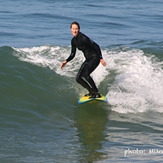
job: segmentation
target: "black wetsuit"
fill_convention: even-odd
[[[94,42],[87,37],[87,36],[80,32],[79,33],[77,37],[73,37],[71,41],[71,53],[69,57],[65,60],[68,62],[74,58],[76,53],[76,48],[77,48],[83,52],[86,59],[82,65],[77,75],[76,80],[79,83],[88,90],[90,94],[98,92],[98,90],[91,76],[90,75],[96,68],[99,64],[100,63],[100,59],[102,59],[102,56],[101,51],[99,45]]]

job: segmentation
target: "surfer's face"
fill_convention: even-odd
[[[72,34],[74,37],[78,37],[77,36],[79,32],[79,30],[78,25],[74,24],[72,24],[71,28]]]

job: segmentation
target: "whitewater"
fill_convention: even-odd
[[[159,112],[163,112],[163,98],[162,94],[163,90],[163,72],[161,68],[162,62],[157,62],[157,60],[154,56],[150,56],[145,55],[143,51],[139,49],[131,49],[127,47],[122,48],[108,49],[107,48],[102,51],[103,56],[107,63],[107,67],[105,68],[101,65],[91,74],[96,83],[99,85],[105,82],[105,86],[102,86],[107,90],[106,95],[109,99],[108,101],[113,107],[111,108],[115,111],[122,113],[133,112],[133,113],[140,112],[144,112],[148,110],[153,110]],[[68,64],[64,70],[60,70],[60,66],[63,60],[70,55],[70,47],[55,46],[55,47],[48,45],[46,46],[37,47],[29,48],[15,48],[16,52],[15,54],[20,60],[44,67],[47,67],[52,70],[56,73],[62,76],[67,77],[75,77],[78,70],[81,64],[84,60],[83,54],[79,51],[77,52],[76,57],[70,64]],[[80,90],[76,90],[80,97],[84,92],[81,87]],[[109,77],[110,75],[112,79],[112,82],[106,82],[104,81],[111,80]]]

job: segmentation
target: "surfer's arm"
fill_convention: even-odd
[[[100,58],[100,61],[103,66],[106,66],[106,63],[102,56],[101,50],[98,44],[93,41],[91,41],[91,46],[95,49],[98,54]]]
[[[106,63],[102,56],[101,50],[98,44],[93,41],[92,40],[88,38],[89,40],[90,47],[91,45],[96,51],[100,58],[100,61],[103,66],[106,66]]]
[[[103,59],[102,55],[101,50],[98,44],[93,41],[91,41],[91,46],[95,49],[98,54],[101,60],[102,59]]]
[[[70,56],[66,59],[67,62],[71,61],[75,56],[76,52],[76,47],[74,43],[73,44],[73,40],[72,38],[71,45],[71,52]]]
[[[99,46],[99,45],[92,40],[90,38],[83,34],[83,39],[85,43],[86,44],[90,46],[91,48],[95,50],[97,55],[98,55],[100,59],[103,59],[100,47]]]
[[[73,39],[71,42],[71,53],[69,57],[64,61],[62,63],[60,67],[61,69],[64,68],[67,63],[68,62],[72,60],[75,56],[76,52],[76,47],[73,42]]]

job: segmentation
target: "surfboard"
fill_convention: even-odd
[[[91,96],[84,96],[79,99],[78,102],[78,103],[82,104],[81,103],[91,102],[90,101],[94,102],[92,101],[99,101],[106,102],[107,100],[107,98],[103,95],[102,94],[100,98],[91,98]]]

